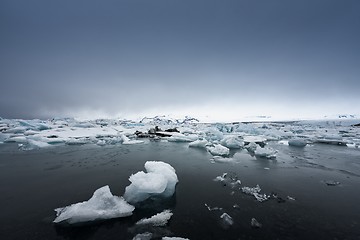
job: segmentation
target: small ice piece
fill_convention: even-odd
[[[227,136],[222,139],[220,143],[224,146],[230,149],[238,149],[243,147],[244,146],[244,142],[238,139],[238,137],[234,136]]]
[[[228,156],[230,152],[229,153],[229,148],[223,146],[219,144],[217,144],[211,147],[207,147],[208,151],[213,155],[220,156]]]
[[[140,144],[144,143],[144,141],[138,140],[131,140],[126,136],[123,134],[121,136],[122,141],[123,140],[122,144],[127,145]]]
[[[214,157],[209,160],[213,163],[217,162],[220,163],[226,163],[233,162],[233,158],[229,158],[220,156],[212,156]]]
[[[162,240],[190,240],[188,238],[176,237],[162,237]]]
[[[325,181],[326,185],[331,186],[336,186],[340,184],[340,182],[332,180],[329,180]]]
[[[240,209],[240,206],[237,204],[235,204],[234,203],[233,208],[238,209]]]
[[[243,193],[254,196],[255,197],[257,201],[262,202],[267,200],[271,197],[269,195],[265,194],[260,194],[261,189],[259,185],[255,185],[257,186],[252,188],[250,187],[242,187],[241,189]]]
[[[227,173],[223,173],[221,176],[217,176],[214,180],[215,181],[221,181],[219,182],[225,181],[225,179],[227,175]]]
[[[147,161],[145,164],[145,168],[147,171],[147,173],[141,171],[135,174],[131,175],[129,179],[131,183],[130,185],[126,187],[124,197],[127,201],[131,203],[135,203],[143,201],[152,196],[158,196],[169,197],[173,195],[175,191],[175,187],[178,180],[175,170],[172,166],[166,163],[158,161]]]
[[[255,156],[265,158],[272,159],[276,158],[277,150],[271,149],[273,148],[266,147],[264,148],[257,148],[254,153],[255,153]]]
[[[266,167],[264,167],[264,170],[270,170],[270,168]]]
[[[96,190],[91,198],[87,201],[82,202],[74,204],[61,208],[55,209],[57,216],[53,222],[58,223],[67,222],[65,223],[71,224],[87,222],[123,217],[130,216],[135,208],[131,205],[126,202],[122,197],[113,196],[110,190],[109,186],[104,186]]]
[[[131,240],[150,240],[152,238],[153,234],[149,232],[145,232],[145,233],[138,234]]]
[[[303,139],[292,139],[288,141],[289,146],[300,147],[305,147],[307,145],[307,141]]]
[[[207,140],[203,139],[204,140],[197,140],[189,143],[189,147],[205,148],[206,146],[209,142]]]
[[[297,200],[293,197],[289,196],[288,196],[287,195],[287,199],[293,201]]]
[[[217,207],[211,207],[207,204],[205,202],[204,206],[205,205],[209,211],[220,210],[224,209],[223,208]]]
[[[160,226],[164,226],[166,225],[173,214],[171,211],[172,210],[164,210],[164,211],[153,216],[149,218],[145,218],[140,220],[135,224],[139,225],[145,225]]]
[[[256,228],[261,228],[262,226],[263,225],[254,218],[252,218],[251,221],[251,227]]]
[[[233,221],[232,217],[228,214],[227,213],[223,213],[220,217],[225,225],[229,226],[233,225]]]

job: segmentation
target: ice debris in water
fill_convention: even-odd
[[[237,176],[235,173],[224,173],[220,176],[217,176],[214,180],[214,181],[218,181],[222,183],[224,186],[228,185],[232,187],[233,188],[239,185],[241,185],[241,181]]]
[[[336,186],[340,184],[340,182],[332,180],[329,180],[325,181],[325,184],[329,186]]]
[[[229,150],[230,149],[219,144],[214,144],[216,145],[207,147],[208,151],[213,155],[220,156],[228,156],[230,152]]]
[[[262,202],[268,200],[270,197],[270,195],[260,193],[261,189],[259,185],[256,185],[256,187],[242,187],[241,189],[243,193],[254,196],[255,197],[257,201]]]
[[[163,237],[162,240],[190,240],[188,238],[176,237]]]
[[[271,149],[273,148],[266,147],[264,148],[257,148],[254,153],[256,155],[254,156],[265,158],[272,159],[276,158],[277,150]]]
[[[238,149],[243,147],[244,146],[244,142],[240,140],[237,136],[227,136],[222,139],[220,143],[224,146],[230,149]]]
[[[122,197],[113,196],[110,190],[109,186],[105,186],[96,190],[91,198],[87,201],[82,202],[70,205],[70,206],[55,209],[57,216],[53,222],[56,223],[60,223],[65,222],[69,224],[81,223],[86,222],[116,218],[130,216],[135,208],[131,205],[126,202]]]
[[[298,138],[296,139],[292,139],[288,141],[288,145],[290,146],[299,147],[305,147],[307,145],[307,141],[303,139]]]
[[[189,147],[205,148],[207,144],[208,144],[210,143],[206,140],[204,139],[202,140],[197,140],[189,143]]]
[[[246,148],[248,152],[253,153],[255,152],[258,146],[255,142],[251,142],[244,147]]]
[[[220,217],[222,220],[224,224],[228,226],[233,225],[233,223],[234,223],[232,218],[229,214],[225,213],[223,213]]]
[[[254,218],[252,218],[251,221],[251,226],[254,228],[261,228],[262,226],[263,225]]]
[[[207,204],[205,202],[204,206],[205,205],[209,211],[222,210],[222,208],[218,207],[211,207]]]
[[[149,232],[145,232],[145,233],[138,234],[131,240],[150,240],[152,238],[153,234]]]
[[[145,164],[145,168],[147,171],[147,173],[140,171],[135,174],[132,174],[129,178],[131,184],[126,187],[124,197],[127,201],[131,203],[135,203],[143,201],[152,196],[158,196],[169,197],[173,195],[175,191],[175,187],[178,180],[175,170],[172,166],[166,163],[159,161],[147,161]]]
[[[149,218],[145,218],[140,220],[135,224],[139,225],[145,225],[160,226],[164,226],[166,225],[173,214],[170,210],[164,210],[164,211],[153,216]]]

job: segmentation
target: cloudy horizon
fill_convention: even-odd
[[[360,5],[359,1],[316,0],[294,1],[277,0],[273,1],[167,1],[163,0],[111,1],[45,1],[5,0],[0,3],[0,56],[1,72],[0,118],[42,118],[63,117],[96,118],[126,117],[131,118],[166,114],[183,115],[233,121],[250,116],[271,116],[275,118],[307,118],[338,114],[360,114],[358,106],[360,102],[360,45]]]

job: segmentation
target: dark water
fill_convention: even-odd
[[[8,144],[0,145],[0,239],[132,239],[137,233],[152,232],[154,237],[159,239],[163,236],[177,236],[192,239],[360,239],[360,150],[337,146],[315,145],[300,149],[274,143],[271,146],[279,150],[277,160],[257,159],[244,152],[235,163],[211,163],[209,154],[205,150],[188,148],[186,143],[151,142],[143,145],[121,145],[101,147],[92,145],[74,146],[67,146],[30,151],[18,151],[16,145]],[[131,217],[106,221],[98,224],[73,228],[56,226],[52,222],[56,216],[53,209],[89,199],[97,188],[108,185],[114,195],[123,195],[126,186],[129,185],[128,178],[131,174],[144,169],[144,163],[150,160],[157,160],[169,163],[176,169],[179,180],[174,197],[160,202],[148,202],[137,208]],[[244,186],[254,187],[258,183],[264,193],[275,193],[286,201],[279,203],[275,198],[261,203],[251,196],[243,194],[238,188],[232,188],[212,180],[225,172],[238,176]],[[135,222],[142,218],[150,216],[165,209],[172,209],[174,214],[166,227],[135,227]],[[225,226],[219,217],[226,211],[234,220],[233,226]],[[252,228],[250,222],[253,217],[262,223],[262,228],[256,229]],[[204,205],[205,203],[212,207],[221,207],[222,210],[209,211]],[[330,180],[341,183],[335,186],[329,186],[325,183]],[[287,196],[295,197],[296,201],[288,200]]]

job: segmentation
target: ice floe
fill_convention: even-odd
[[[175,187],[178,180],[175,170],[172,166],[166,163],[158,161],[149,161],[145,163],[146,173],[142,171],[136,173],[131,175],[129,179],[131,183],[130,185],[126,187],[124,197],[127,201],[131,203],[135,203],[143,201],[150,197],[155,196],[169,197],[173,195],[175,191]]]
[[[172,216],[174,214],[170,211],[172,210],[164,210],[164,211],[153,216],[149,218],[145,218],[140,220],[135,224],[140,225],[144,225],[161,226],[165,226],[168,222]]]
[[[254,153],[257,157],[272,159],[276,158],[276,155],[278,151],[269,147],[265,147],[263,148],[257,148]]]
[[[225,147],[220,144],[216,144],[213,146],[208,146],[207,149],[212,155],[219,156],[228,156],[230,152],[229,148]]]
[[[122,197],[114,196],[110,191],[109,185],[104,187],[97,189],[89,200],[64,207],[55,209],[57,217],[55,218],[54,223],[64,223],[72,224],[88,222],[130,216],[135,208],[131,205],[126,202]]]

